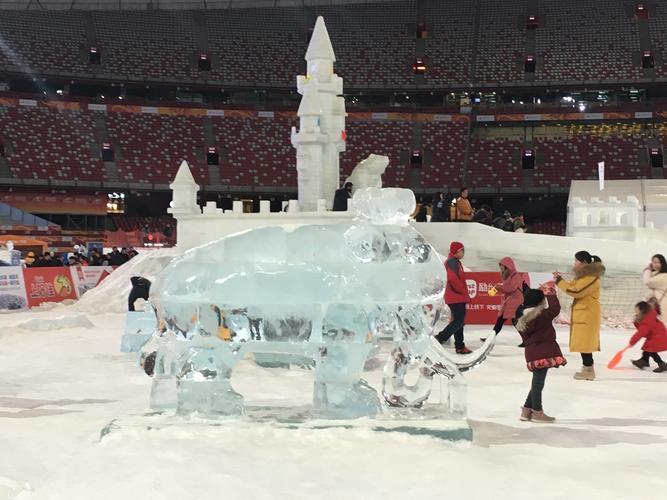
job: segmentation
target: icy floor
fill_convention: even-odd
[[[517,419],[530,380],[514,330],[502,333],[497,348],[484,366],[469,375],[469,413],[475,436],[473,444],[453,444],[429,437],[376,432],[366,429],[289,430],[266,425],[209,428],[181,426],[148,431],[134,428],[113,434],[98,442],[100,430],[113,419],[146,412],[150,379],[133,367],[133,356],[117,352],[124,317],[120,314],[83,314],[96,328],[72,327],[72,320],[54,318],[82,314],[62,307],[51,311],[0,315],[0,498],[77,500],[82,499],[334,499],[560,499],[564,498],[611,499],[662,498],[667,481],[664,471],[667,460],[667,374],[643,373],[629,366],[630,355],[615,372],[602,366],[626,342],[629,332],[609,331],[603,333],[604,353],[598,356],[599,381],[581,383],[570,378],[578,365],[575,355],[568,356],[569,366],[549,372],[544,397],[546,410],[560,420],[554,425],[523,423]],[[306,371],[267,370],[245,361],[235,373],[234,384],[250,404],[305,405],[310,403],[312,373]],[[52,320],[58,328],[45,331],[15,327],[31,319]],[[380,369],[367,373],[367,379],[379,388]],[[476,345],[481,329],[468,329],[470,343]],[[561,330],[559,339],[566,344],[566,330]]]

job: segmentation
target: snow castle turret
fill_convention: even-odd
[[[323,18],[319,16],[317,20],[305,57],[307,64],[307,76],[297,75],[297,90],[303,97],[297,113],[299,118],[299,132],[293,126],[291,140],[297,152],[298,196],[300,210],[305,212],[317,210],[317,199],[325,199],[327,207],[331,209],[335,190],[339,188],[339,153],[345,150],[345,104],[342,95],[344,80],[334,73],[333,66],[336,59]]]
[[[173,196],[170,208],[168,210],[177,220],[183,216],[191,216],[201,214],[201,210],[197,202],[197,194],[199,187],[194,180],[187,161],[183,160],[180,166],[176,176],[170,186]]]

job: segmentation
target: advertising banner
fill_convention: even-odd
[[[502,295],[499,291],[497,294],[489,295],[489,291],[496,285],[501,282],[500,272],[470,272],[466,274],[466,278],[471,301],[467,306],[466,324],[487,325],[493,325],[496,321],[502,300]],[[539,288],[547,295],[551,295],[556,294],[556,287],[551,273],[522,273],[525,283],[532,288]]]
[[[24,278],[28,304],[30,308],[37,306],[44,302],[58,302],[68,299],[72,299],[76,300],[78,297],[77,288],[72,277],[70,268],[66,267],[39,267],[37,268],[28,268],[23,270]]]
[[[113,266],[72,266],[71,269],[73,278],[75,279],[79,297],[88,290],[89,290],[95,287],[113,271]]]
[[[5,310],[10,310],[27,309],[28,305],[26,294],[26,290],[23,277],[23,268],[16,266],[4,266],[0,268],[0,309]]]

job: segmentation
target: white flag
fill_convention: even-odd
[[[602,191],[604,190],[604,167],[605,169],[604,161],[600,162],[598,162],[598,166],[599,186],[599,190]]]

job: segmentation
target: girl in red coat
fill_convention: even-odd
[[[560,303],[555,295],[551,295],[546,298],[541,290],[535,289],[528,289],[525,293],[524,298],[523,309],[517,322],[516,327],[522,337],[525,347],[525,356],[528,370],[532,372],[532,384],[524,405],[521,409],[520,420],[547,423],[555,422],[555,418],[549,416],[544,413],[542,405],[542,393],[548,369],[563,366],[567,363],[556,340],[556,333],[552,322],[560,312]]]
[[[465,346],[464,337],[464,328],[466,312],[466,304],[470,302],[465,273],[461,260],[465,253],[464,245],[459,242],[452,242],[450,245],[450,253],[445,264],[447,276],[445,295],[445,302],[448,306],[451,312],[451,320],[444,330],[437,334],[436,338],[441,343],[445,343],[453,334],[455,341],[455,348],[457,353],[462,354],[467,354],[473,352]]]
[[[657,352],[667,351],[667,329],[663,323],[658,319],[658,313],[649,303],[642,301],[635,305],[635,324],[637,331],[630,340],[629,345],[633,346],[642,338],[646,339],[642,347],[642,357],[631,362],[638,368],[643,369],[649,366],[649,359],[652,358],[658,365],[654,372],[659,373],[667,371],[667,366]]]

